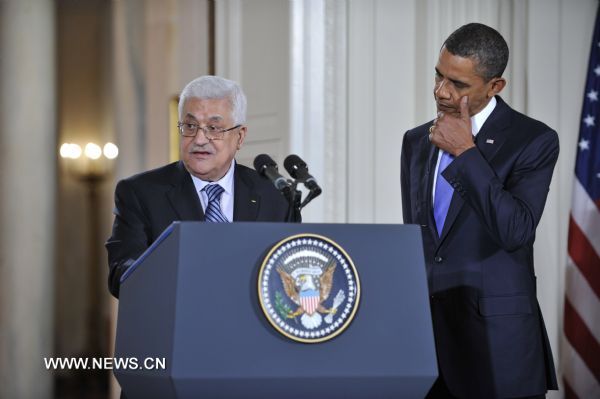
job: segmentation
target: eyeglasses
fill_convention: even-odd
[[[202,126],[193,123],[179,122],[177,125],[179,129],[180,134],[185,137],[195,137],[198,132],[198,130],[202,130],[207,140],[223,140],[226,132],[231,131],[240,127],[241,127],[241,123],[235,126],[228,129],[223,129],[216,126],[211,125],[202,127]]]

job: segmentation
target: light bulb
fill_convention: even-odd
[[[114,144],[110,142],[109,142],[104,145],[103,152],[105,157],[109,159],[115,159],[118,155],[119,151],[117,146]]]
[[[67,157],[71,158],[72,159],[76,159],[80,157],[82,153],[82,150],[80,146],[76,144],[68,143]]]
[[[94,160],[98,159],[102,154],[102,152],[101,147],[94,143],[89,142],[91,143],[86,144],[84,152],[87,157]]]
[[[71,144],[69,143],[63,143],[60,148],[60,156],[63,158],[70,158],[70,154],[69,152]]]

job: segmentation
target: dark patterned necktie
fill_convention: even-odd
[[[230,222],[222,212],[220,206],[220,199],[222,194],[224,190],[220,185],[216,184],[209,184],[203,189],[207,195],[208,199],[208,203],[205,212],[205,221],[210,222]]]
[[[439,237],[443,231],[444,224],[453,194],[453,188],[442,175],[442,173],[450,163],[454,160],[454,156],[444,151],[443,150],[439,165],[435,189],[434,212],[434,216]]]

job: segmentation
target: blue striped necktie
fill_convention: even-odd
[[[208,203],[205,212],[205,221],[210,222],[230,222],[222,212],[220,206],[220,199],[222,194],[224,190],[220,185],[216,184],[209,184],[203,189],[207,195],[208,199]]]
[[[434,217],[439,237],[442,233],[445,221],[452,197],[453,193],[453,188],[442,175],[442,173],[450,163],[454,160],[454,156],[444,151],[443,150],[438,169],[435,189],[434,212]]]

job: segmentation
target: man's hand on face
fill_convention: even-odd
[[[463,152],[475,146],[473,139],[471,127],[471,122],[468,107],[468,96],[461,97],[460,108],[460,115],[455,115],[442,112],[438,112],[438,116],[433,125],[429,130],[430,132],[429,139],[434,145],[447,152],[455,156],[459,156]]]

